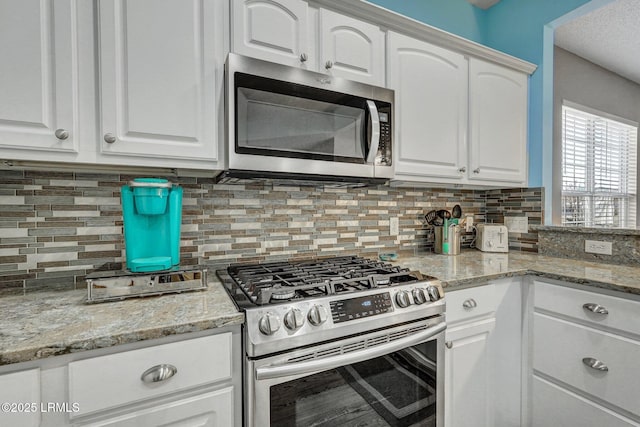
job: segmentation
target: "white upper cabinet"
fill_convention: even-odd
[[[467,95],[467,59],[462,55],[398,33],[388,32],[388,59],[387,63],[388,87],[395,90],[395,126],[394,139],[395,173],[397,179],[416,181],[436,181],[443,178],[453,181],[461,181],[466,175]]]
[[[528,76],[523,73],[477,59],[471,57],[469,82],[470,148],[469,167],[471,171],[470,180],[495,181],[502,181],[525,184],[527,179],[527,128],[528,118],[527,114]]]
[[[55,159],[64,160],[75,159],[78,151],[78,130],[77,73],[78,59],[75,41],[71,38],[77,27],[76,1],[70,0],[53,1],[49,0],[0,0],[0,58],[0,146],[3,152],[0,156],[15,159]]]
[[[221,97],[223,74],[223,16],[218,10],[223,2],[216,0],[101,0],[99,4],[99,54],[100,58],[99,81],[100,89],[99,118],[100,162],[152,166],[188,167],[196,161],[211,164],[218,158],[217,140],[219,122],[218,109],[222,104],[217,102]]]
[[[319,15],[320,21],[320,57],[319,66],[332,75],[383,87],[385,83],[384,62],[385,49],[384,38],[384,32],[377,26],[337,13],[322,8]]]
[[[236,53],[286,65],[307,67],[311,69],[315,67],[314,55],[310,52],[311,44],[308,39],[309,23],[307,2],[299,0],[231,0],[232,37],[232,51]]]

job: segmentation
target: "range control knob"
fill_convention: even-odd
[[[421,289],[413,289],[412,293],[415,304],[419,305],[424,303],[427,302],[427,298],[423,290]]]
[[[440,296],[438,288],[434,286],[428,286],[426,289],[427,292],[431,301],[436,301],[440,299]]]
[[[260,331],[265,335],[272,335],[279,330],[280,326],[280,320],[278,316],[273,314],[266,314],[260,318],[258,326]]]
[[[311,324],[315,326],[318,326],[322,324],[326,321],[328,316],[327,311],[324,306],[320,305],[314,305],[310,310],[308,314],[308,319]]]
[[[411,301],[410,296],[408,291],[399,291],[396,295],[396,302],[399,307],[403,308],[408,307],[411,303]]]
[[[294,331],[298,329],[303,326],[304,322],[304,318],[303,314],[299,309],[293,308],[286,313],[284,317],[284,326],[290,330]]]

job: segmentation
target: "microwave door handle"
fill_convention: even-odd
[[[446,322],[441,322],[436,325],[413,335],[374,347],[366,348],[361,350],[320,359],[261,368],[256,368],[256,380],[262,380],[279,378],[319,372],[383,356],[421,343],[437,335],[445,330],[447,325]]]
[[[367,159],[367,163],[374,163],[378,150],[380,138],[380,121],[378,111],[375,102],[371,100],[367,100],[366,102],[372,126],[371,127],[372,131],[371,132],[369,146],[369,153]]]

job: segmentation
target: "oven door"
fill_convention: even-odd
[[[245,425],[249,427],[270,426],[354,426],[358,425],[443,427],[443,381],[444,333],[447,324],[440,318],[428,319],[330,343],[256,360],[247,360],[245,375]]]

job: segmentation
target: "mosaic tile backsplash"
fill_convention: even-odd
[[[516,212],[530,216],[530,224],[541,223],[541,189],[493,190],[489,191],[429,188],[396,188],[383,186],[353,189],[273,186],[269,184],[221,185],[208,178],[168,178],[182,186],[184,191],[181,243],[181,264],[186,265],[204,263],[216,266],[237,262],[249,262],[329,255],[352,254],[374,257],[381,253],[394,252],[404,255],[425,254],[433,250],[433,231],[424,222],[423,215],[433,208],[448,208],[460,203],[463,213],[473,213],[477,222],[497,220],[502,216]],[[44,289],[85,288],[84,276],[97,269],[117,270],[123,268],[124,256],[120,187],[135,177],[130,175],[23,171],[0,171],[0,294]],[[510,236],[513,249],[537,251],[536,235]],[[390,235],[389,222],[390,217],[399,217],[399,236]],[[473,239],[473,234],[464,234],[461,245],[468,247]]]

